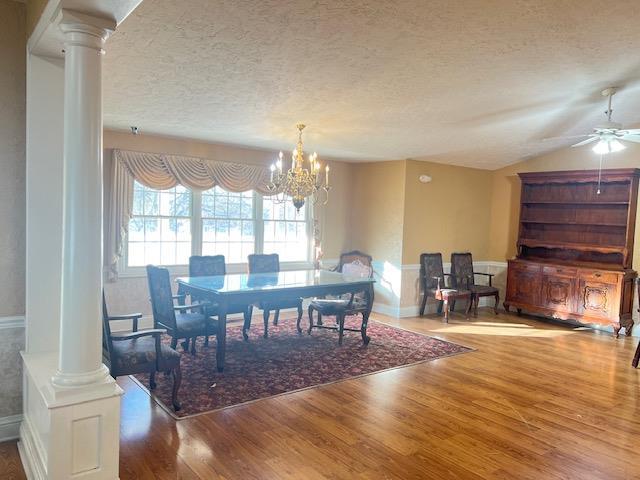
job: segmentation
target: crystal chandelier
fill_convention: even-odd
[[[297,145],[292,154],[292,161],[290,170],[283,171],[283,155],[281,151],[275,163],[270,166],[271,178],[270,183],[267,187],[269,192],[276,197],[277,202],[283,203],[290,197],[298,212],[308,197],[312,197],[314,205],[323,197],[323,204],[327,204],[329,192],[329,165],[324,166],[324,176],[321,172],[321,166],[316,152],[308,155],[308,164],[305,168],[305,163],[302,138],[302,132],[306,125],[298,123],[297,128],[299,132]]]

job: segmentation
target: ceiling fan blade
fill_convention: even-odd
[[[628,141],[636,143],[640,143],[640,135],[630,135],[628,134],[621,137],[620,136],[620,140],[624,141]]]
[[[580,134],[582,135],[561,136],[543,138],[542,141],[546,142],[549,141],[563,140],[572,139],[582,138],[584,137],[594,135],[592,134]]]
[[[628,134],[635,135],[640,135],[640,129],[625,129],[620,132],[624,135],[630,135]]]
[[[579,147],[590,143],[598,140],[600,138],[596,135],[593,135],[589,138],[573,145],[570,146],[572,147]]]

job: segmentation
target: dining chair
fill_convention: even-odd
[[[494,312],[497,316],[500,295],[499,294],[499,289],[491,285],[494,274],[479,272],[475,272],[473,266],[472,254],[468,252],[463,253],[451,253],[451,280],[453,288],[463,288],[471,291],[474,308],[474,316],[477,317],[479,298],[484,297],[493,296],[495,299]],[[476,284],[475,279],[476,275],[484,276],[488,278],[488,285]],[[455,299],[451,305],[452,312],[455,307]]]
[[[118,376],[145,373],[149,373],[149,386],[151,390],[156,388],[155,376],[157,372],[165,372],[172,375],[173,379],[172,396],[172,404],[175,411],[179,411],[181,407],[178,397],[181,380],[180,355],[175,349],[162,343],[161,336],[167,331],[163,329],[152,329],[138,330],[138,322],[143,315],[138,313],[123,315],[109,315],[103,291],[103,361],[108,367],[111,375],[115,380]],[[112,333],[110,322],[114,321],[125,321],[132,320],[132,330],[128,333]]]
[[[191,256],[189,259],[189,277],[208,276],[217,276],[226,275],[226,264],[224,255],[215,255],[211,256]],[[232,314],[241,313],[246,323],[248,313],[249,305],[240,303],[229,305],[227,309],[227,314]],[[204,307],[206,316],[215,317],[218,313],[218,306],[214,303],[210,303]],[[192,300],[198,302],[206,301],[206,299],[195,296],[195,298],[192,293]],[[208,347],[209,341],[209,337],[205,337],[204,345]]]
[[[338,344],[342,346],[344,331],[351,331],[360,332],[365,346],[371,341],[367,334],[368,319],[371,311],[370,305],[374,298],[367,299],[365,292],[355,292],[333,298],[313,298],[308,308],[309,324],[308,333],[311,334],[313,328],[321,328],[333,330],[337,330],[339,334]],[[367,278],[373,278],[372,257],[362,252],[356,250],[341,254],[339,263],[333,270],[352,277]],[[344,328],[346,316],[362,314],[362,321],[360,329]],[[322,316],[335,316],[337,326],[325,326],[322,321]],[[318,322],[314,324],[313,311],[317,312]]]
[[[217,331],[217,322],[205,314],[205,309],[209,304],[202,302],[196,302],[186,305],[184,294],[172,295],[170,275],[167,268],[147,265],[146,269],[155,328],[165,329],[172,338],[171,347],[176,348],[178,340],[184,339],[183,347],[187,351],[191,339],[191,353],[195,355],[195,339],[199,336],[215,335]],[[175,299],[182,300],[178,306],[173,303]]]
[[[264,332],[264,338],[268,338],[268,324],[271,310],[274,310],[274,317],[273,324],[278,325],[280,310],[286,308],[296,308],[298,312],[297,323],[298,332],[301,333],[300,322],[303,313],[302,306],[302,298],[295,298],[291,299],[285,299],[274,301],[264,301],[254,305],[263,310]],[[279,254],[250,254],[248,257],[248,268],[249,274],[264,273],[276,273],[280,272]],[[245,330],[249,330],[253,309],[253,305],[249,305],[247,311],[247,316],[245,320]]]
[[[451,302],[461,299],[466,299],[467,303],[465,312],[465,316],[468,318],[471,305],[472,294],[470,290],[462,288],[453,288],[450,284],[450,282],[446,282],[446,278],[451,278],[451,274],[444,273],[442,258],[442,253],[424,253],[420,255],[420,281],[423,292],[423,297],[420,309],[420,316],[424,316],[427,300],[429,298],[434,298],[438,303],[438,314],[442,314],[444,309],[444,320],[448,323],[450,307]]]

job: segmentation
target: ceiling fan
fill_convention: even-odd
[[[596,126],[591,134],[580,135],[579,137],[587,136],[587,139],[573,145],[571,147],[579,147],[594,142],[599,142],[591,149],[596,153],[602,155],[619,151],[626,148],[622,142],[627,141],[640,143],[640,129],[623,129],[621,124],[612,121],[612,98],[617,90],[615,87],[610,87],[602,91],[602,95],[608,98],[608,107],[605,113],[607,116],[607,121],[601,124]]]

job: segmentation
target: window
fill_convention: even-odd
[[[290,200],[280,204],[272,197],[264,197],[252,191],[239,193],[229,192],[219,187],[202,192],[193,192],[181,186],[162,191],[148,188],[135,181],[133,209],[127,241],[126,267],[139,267],[149,264],[170,266],[187,264],[190,255],[224,255],[227,263],[232,264],[246,263],[247,255],[254,253],[278,253],[282,262],[308,262],[310,258],[310,218],[308,205],[297,212]]]
[[[202,255],[209,255],[221,254],[225,256],[225,260],[230,263],[242,263],[246,261],[248,255],[255,252],[255,242],[254,227],[255,223],[254,192],[235,193],[226,191],[218,186],[202,193],[201,207],[202,229]]]
[[[264,240],[264,252],[273,253],[278,253],[281,261],[294,261],[302,259],[307,260],[309,253],[308,231],[306,217],[306,207],[297,212],[293,204],[289,201],[280,204],[271,197],[264,197],[263,202]]]
[[[191,231],[191,218],[192,204],[191,193],[182,186],[177,186],[169,190],[161,191],[150,189],[136,182],[134,183],[133,214],[129,226],[127,256],[128,266],[143,266],[147,264],[175,265],[188,263],[188,259],[191,253],[192,236]]]

